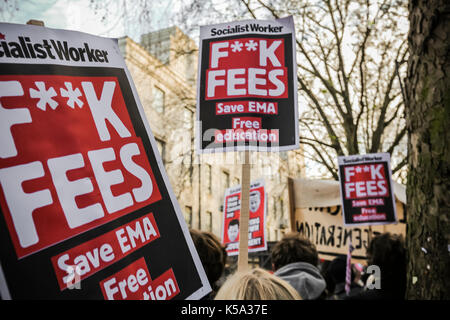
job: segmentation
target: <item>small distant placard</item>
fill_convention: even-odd
[[[266,199],[264,184],[264,180],[257,180],[250,184],[249,209],[249,223],[248,252],[254,252],[267,250],[267,244],[265,231]],[[224,216],[222,234],[223,243],[229,256],[236,255],[239,253],[239,227],[240,219],[241,197],[241,186],[226,189],[224,203]]]
[[[397,223],[397,219],[394,194],[391,176],[390,157],[388,153],[373,154],[338,157],[340,184],[344,222],[344,226],[359,225],[367,225],[390,224]]]

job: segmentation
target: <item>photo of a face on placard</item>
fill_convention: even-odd
[[[228,232],[227,230],[228,239],[232,242],[236,241],[238,237],[239,233],[239,221],[236,219],[232,219],[234,220],[231,220],[228,226]]]
[[[256,212],[259,208],[261,201],[261,196],[259,191],[252,191],[250,194],[249,203],[249,208],[251,212]]]

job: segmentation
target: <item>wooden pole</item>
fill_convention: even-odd
[[[289,204],[290,220],[291,232],[295,232],[296,231],[295,220],[295,199],[294,184],[294,180],[290,177],[288,177],[288,186]]]
[[[248,269],[248,238],[249,216],[249,202],[250,180],[250,171],[249,150],[244,151],[244,163],[242,164],[241,203],[240,215],[239,232],[239,245],[238,266],[237,271],[239,272],[244,271]]]

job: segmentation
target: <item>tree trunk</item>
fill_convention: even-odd
[[[450,129],[450,2],[446,0],[410,0],[409,9],[410,29],[408,37],[410,54],[406,84],[406,92],[407,100],[406,109],[409,155],[409,168],[407,188],[408,211],[406,241],[408,254],[406,299],[450,299]]]

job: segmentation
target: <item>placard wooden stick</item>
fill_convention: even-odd
[[[244,151],[244,162],[242,165],[241,204],[240,214],[239,233],[239,245],[238,268],[238,272],[245,271],[248,267],[248,238],[249,216],[249,201],[250,179],[250,171],[249,150]]]

